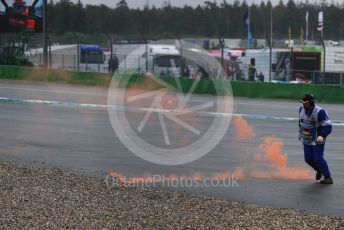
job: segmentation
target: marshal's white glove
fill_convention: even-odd
[[[324,143],[324,137],[320,136],[318,136],[316,142],[320,144]]]

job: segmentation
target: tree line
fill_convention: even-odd
[[[299,39],[301,28],[305,31],[306,12],[309,11],[309,39],[318,39],[320,33],[316,32],[318,12],[324,11],[324,38],[336,40],[344,39],[344,3],[328,3],[324,0],[319,3],[300,2],[296,3],[292,0],[285,3],[281,0],[278,4],[272,5],[270,1],[249,5],[244,1],[231,1],[223,0],[222,2],[206,1],[204,5],[193,8],[189,6],[179,7],[174,7],[167,1],[160,7],[146,5],[143,9],[131,9],[125,0],[121,0],[114,8],[103,5],[83,5],[80,0],[76,4],[69,0],[62,0],[56,1],[50,0],[48,7],[48,28],[54,35],[62,35],[66,33],[95,34],[110,34],[119,39],[128,38],[138,38],[142,36],[151,39],[155,39],[182,37],[209,37],[240,38],[245,39],[247,35],[244,20],[245,13],[250,9],[250,25],[253,38],[268,38],[270,31],[270,12],[272,12],[273,38],[288,38],[289,28],[293,39]]]

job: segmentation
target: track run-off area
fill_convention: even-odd
[[[187,164],[169,166],[150,163],[136,156],[118,138],[111,124],[108,113],[109,109],[126,114],[127,119],[133,122],[133,128],[152,109],[144,104],[107,106],[108,91],[103,88],[47,84],[1,82],[0,87],[0,160],[47,167],[56,167],[91,176],[96,176],[105,179],[110,172],[117,172],[129,178],[142,178],[146,175],[177,176],[201,174],[205,177],[228,172],[239,172],[240,177],[229,186],[186,186],[180,184],[176,186],[166,186],[161,183],[156,183],[155,188],[177,191],[184,193],[217,197],[218,198],[264,205],[310,211],[321,214],[344,215],[344,168],[343,142],[344,130],[344,107],[340,105],[318,103],[320,106],[326,108],[333,124],[333,131],[326,142],[325,155],[335,182],[332,186],[323,186],[305,174],[294,174],[292,169],[310,170],[304,161],[302,145],[298,140],[298,110],[300,105],[297,101],[285,100],[273,100],[234,98],[232,122],[219,144],[207,154],[199,159]],[[164,131],[160,126],[157,113],[170,113],[173,109],[166,108],[158,111],[154,109],[151,117],[146,122],[141,134],[151,144],[164,143]],[[201,131],[206,130],[215,117],[222,117],[230,122],[228,114],[202,110],[195,112],[183,121],[191,123]],[[264,149],[271,139],[277,140],[279,149],[283,156],[287,156],[285,169],[277,165],[266,165],[257,158],[264,158]],[[172,146],[186,145],[185,141],[193,138],[193,133],[177,124],[166,121],[166,126]],[[200,95],[192,95],[188,101],[191,107],[210,102],[217,106],[222,106],[215,96]],[[244,130],[244,135],[240,137],[240,124]]]

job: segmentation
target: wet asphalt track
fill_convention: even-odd
[[[258,145],[262,143],[262,137],[273,135],[282,139],[284,143],[283,152],[287,153],[289,158],[289,165],[295,167],[308,167],[304,164],[301,145],[297,140],[297,125],[295,121],[281,121],[270,119],[266,116],[289,118],[296,118],[299,104],[293,101],[235,99],[235,112],[248,115],[247,120],[254,127],[256,138],[239,144],[233,141],[233,128],[230,127],[220,144],[208,154],[200,159],[189,164],[177,166],[165,166],[152,164],[137,157],[132,153],[121,143],[112,129],[106,109],[99,107],[79,107],[73,106],[82,103],[94,105],[106,105],[107,91],[99,88],[52,85],[24,84],[4,82],[0,84],[0,97],[37,100],[67,102],[59,106],[39,103],[35,101],[24,103],[17,101],[0,100],[0,159],[50,167],[59,167],[73,170],[78,173],[103,177],[110,171],[117,171],[129,177],[138,177],[146,173],[150,173],[154,175],[172,174],[187,175],[197,172],[210,175],[214,173],[228,170],[233,171],[237,166],[245,167],[247,156],[256,151]],[[190,187],[164,188],[200,195],[208,195],[221,198],[272,206],[305,210],[323,214],[344,215],[344,154],[342,146],[344,133],[344,126],[336,125],[327,143],[326,150],[326,156],[335,181],[333,186],[324,186],[312,180],[267,180],[247,179],[238,181],[239,187]],[[162,132],[157,119],[153,117],[148,121],[145,136],[146,140],[153,142],[162,138]],[[191,135],[188,131],[184,132],[169,123],[168,127],[173,143],[181,143]],[[321,105],[328,109],[331,119],[339,122],[344,120],[344,105]],[[194,96],[191,100],[192,105],[215,100],[210,96]],[[197,116],[196,124],[206,127],[212,120],[212,116]],[[132,111],[125,111],[129,119],[136,121],[142,119],[142,112]],[[264,115],[256,117],[252,115]]]

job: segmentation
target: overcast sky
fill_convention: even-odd
[[[161,7],[164,3],[167,0],[126,0],[130,8],[135,8],[139,7],[141,8],[148,3],[150,6],[154,5],[157,7]],[[204,1],[205,0],[170,0],[171,5],[176,6],[183,6],[186,4],[194,7],[200,4],[203,5]],[[105,4],[106,5],[113,7],[117,6],[115,5],[121,0],[80,0],[85,4],[96,4],[96,2]]]
[[[160,7],[167,1],[165,0],[126,0],[130,8],[135,8],[139,7],[141,8],[147,3],[147,1],[150,6],[155,5],[156,7]],[[174,6],[184,6],[185,4],[190,6],[195,7],[199,5],[203,5],[205,0],[166,0],[168,1]],[[80,1],[84,4],[94,4],[92,5],[104,4],[110,7],[115,7],[116,5],[120,0],[82,0]],[[262,1],[260,0],[246,0],[246,2],[250,4],[251,2],[259,3]],[[278,3],[280,1],[278,0],[270,0],[274,3]],[[319,2],[319,0],[309,0],[309,2]],[[293,0],[296,2],[304,2],[305,0],[299,1],[301,0]],[[215,2],[221,3],[224,1],[222,0],[218,0]],[[234,1],[232,0],[227,0],[228,3],[232,3]],[[326,0],[331,4],[332,0]],[[340,0],[334,0],[334,2],[338,2],[342,0]],[[77,0],[72,1],[77,2]],[[287,0],[282,1],[287,2]],[[212,1],[214,0],[210,0],[208,1]],[[267,2],[267,0],[264,1]]]

